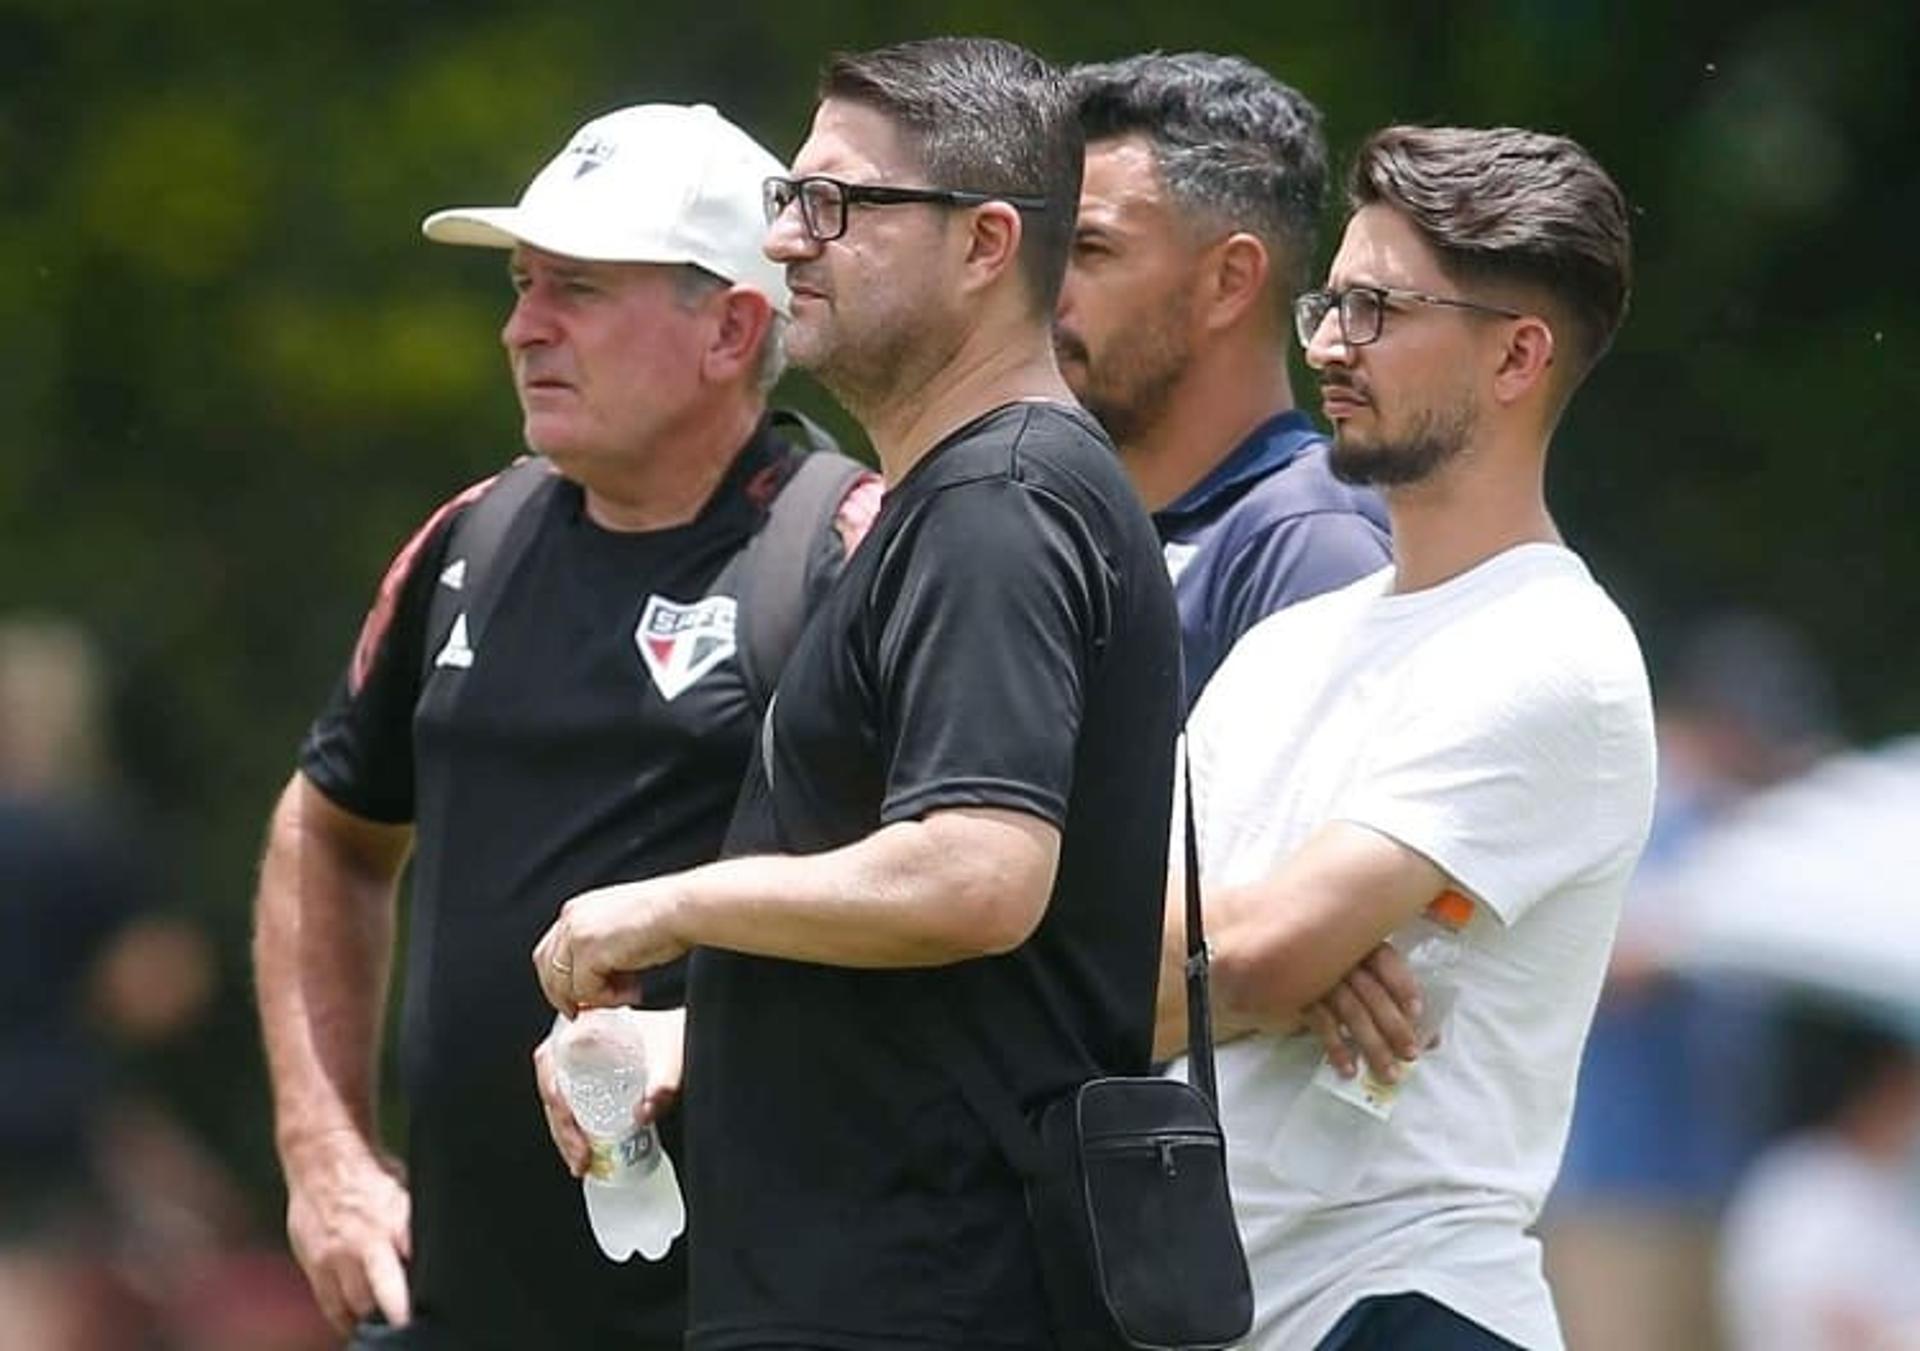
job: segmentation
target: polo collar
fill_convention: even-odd
[[[1309,417],[1299,409],[1290,409],[1268,419],[1255,428],[1234,450],[1204,477],[1174,501],[1153,514],[1157,521],[1167,522],[1205,513],[1217,498],[1286,467],[1302,450],[1323,438]]]

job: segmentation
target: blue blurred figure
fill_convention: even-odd
[[[1768,616],[1739,611],[1709,618],[1684,636],[1656,693],[1660,780],[1652,833],[1621,922],[1609,976],[1586,1049],[1572,1129],[1559,1181],[1542,1225],[1548,1270],[1572,1351],[1709,1351],[1720,1343],[1713,1301],[1716,1226],[1737,1176],[1763,1143],[1776,1111],[1773,996],[1762,986],[1730,978],[1685,977],[1669,968],[1679,922],[1657,883],[1707,827],[1754,792],[1799,774],[1835,746],[1832,697],[1824,671],[1796,634]]]

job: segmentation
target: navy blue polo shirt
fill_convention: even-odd
[[[1391,562],[1386,508],[1375,492],[1341,483],[1327,466],[1328,442],[1303,412],[1288,410],[1263,422],[1201,481],[1152,517],[1175,588],[1181,630],[1186,706],[1189,710],[1235,641],[1260,620],[1289,604],[1341,587]]]

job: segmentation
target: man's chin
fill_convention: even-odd
[[[1373,444],[1357,442],[1344,436],[1336,428],[1328,458],[1328,467],[1337,479],[1350,486],[1365,487],[1392,480],[1390,457]]]
[[[804,326],[797,318],[791,321],[782,335],[783,351],[788,365],[813,373],[817,371],[825,354],[825,344],[820,333],[810,326]]]

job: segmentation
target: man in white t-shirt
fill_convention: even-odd
[[[1606,349],[1625,309],[1631,267],[1626,209],[1616,185],[1578,144],[1523,131],[1391,127],[1362,147],[1349,185],[1353,214],[1326,286],[1298,299],[1295,320],[1335,432],[1335,473],[1383,489],[1396,537],[1393,567],[1262,621],[1230,653],[1192,715],[1189,734],[1215,992],[1221,1102],[1233,1191],[1257,1291],[1254,1346],[1349,1351],[1562,1345],[1536,1242],[1528,1232],[1559,1165],[1582,1046],[1603,976],[1623,889],[1646,837],[1654,780],[1651,708],[1641,653],[1626,620],[1561,539],[1543,498],[1546,446],[1573,391]],[[1403,1017],[1405,966],[1378,948],[1449,892],[1459,896],[1433,913],[1467,917],[1448,982],[1458,990],[1438,1034]],[[1397,1081],[1366,1100],[1391,1099],[1385,1119],[1321,1085],[1355,1087],[1356,1055]],[[1177,1037],[1171,980],[1163,982],[1163,1046]],[[1324,1050],[1312,1030],[1334,1042],[1337,1067],[1312,1082]],[[1184,951],[1178,906],[1170,907],[1169,953]]]

